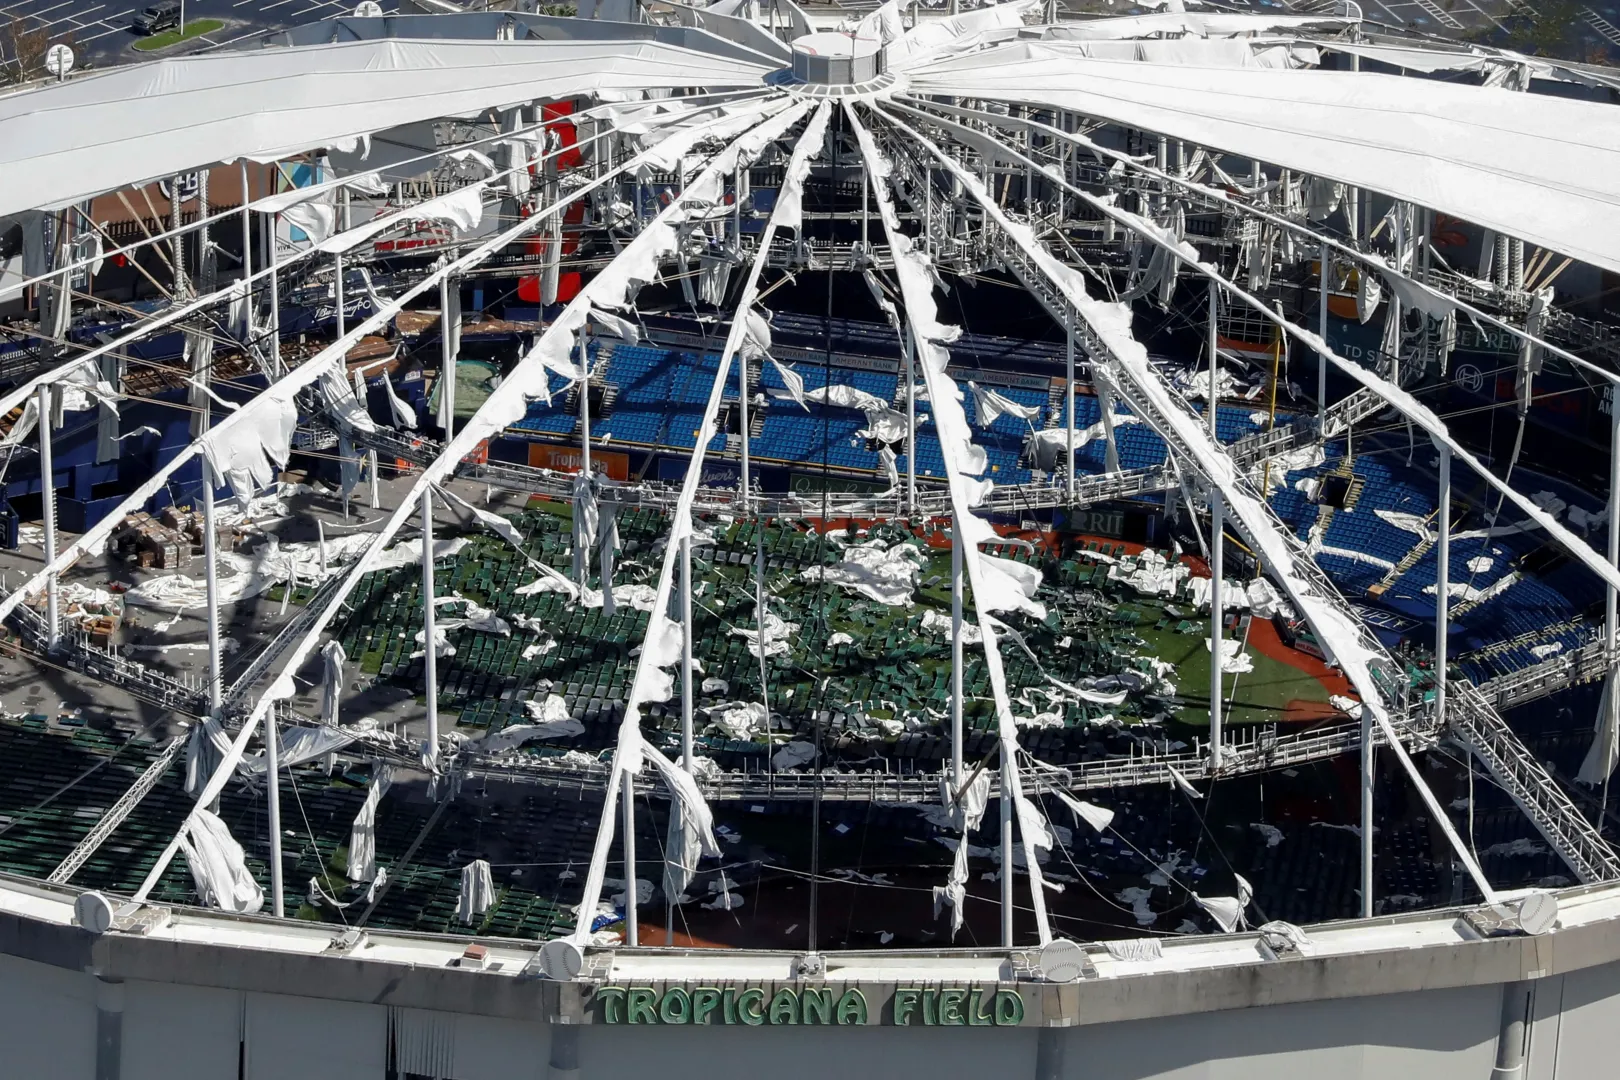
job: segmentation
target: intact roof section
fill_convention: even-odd
[[[1620,111],[1616,106],[1499,89],[1364,72],[1198,67],[1087,59],[1060,45],[1021,43],[950,60],[910,73],[916,92],[1033,103],[1081,113],[1354,185],[1458,215],[1464,219],[1611,270],[1620,269]]]
[[[735,88],[761,85],[769,68],[651,41],[431,41],[387,39],[245,53],[227,52],[159,61],[0,98],[0,216],[26,209],[59,207],[99,193],[237,158],[268,160],[317,147],[354,146],[362,135],[429,118],[474,115],[488,109],[585,94],[630,95],[648,89],[690,87]]]

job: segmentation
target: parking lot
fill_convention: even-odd
[[[137,52],[131,47],[141,38],[129,28],[132,19],[150,0],[0,0],[0,27],[18,18],[31,30],[43,27],[54,41],[70,35],[80,65],[103,67],[156,55]],[[359,0],[185,0],[186,21],[205,18],[224,21],[224,27],[164,52],[192,51],[220,45],[276,28],[351,14]],[[385,12],[393,10],[395,4],[384,3]]]

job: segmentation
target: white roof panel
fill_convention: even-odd
[[[650,41],[430,41],[386,39],[253,52],[223,52],[142,64],[0,98],[0,215],[27,209],[57,207],[110,190],[238,158],[269,160],[301,151],[351,142],[361,135],[429,118],[474,115],[489,108],[599,92],[622,94],[647,88],[760,86],[767,68]]]

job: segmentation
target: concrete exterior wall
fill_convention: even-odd
[[[0,955],[0,1059],[8,1076],[49,1076],[63,1080],[154,1080],[163,1077],[233,1080],[384,1080],[389,1065],[455,1080],[547,1080],[554,1077],[604,1078],[826,1080],[832,1061],[842,1061],[856,1075],[898,1080],[1053,1078],[1067,1080],[1381,1080],[1394,1077],[1477,1080],[1493,1077],[1503,993],[1501,985],[1468,986],[1044,1029],[641,1027],[582,1025],[565,1034],[578,1047],[578,1074],[553,1069],[553,1026],[539,1009],[531,1020],[131,979],[112,983],[89,972]],[[1620,962],[1534,979],[1525,1080],[1583,1080],[1611,1074],[1620,1051]]]

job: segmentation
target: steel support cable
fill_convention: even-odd
[[[157,314],[115,339],[94,347],[72,346],[85,349],[80,355],[50,371],[37,376],[0,397],[0,417],[21,403],[43,382],[59,380],[88,361],[117,350],[152,333],[221,303],[229,302],[239,287],[281,272],[320,251],[319,244],[291,254],[287,261],[265,266],[223,288]],[[573,147],[559,148],[531,159],[520,166],[499,172],[482,182],[488,183],[578,149],[578,143]],[[389,228],[414,220],[414,206],[390,214]],[[377,235],[382,231],[375,219],[345,232],[351,234]],[[678,119],[689,120],[693,112],[707,111],[735,102],[716,102],[679,115]],[[470,262],[460,259],[454,263],[459,269],[475,265],[490,253],[479,247],[480,257]],[[519,227],[502,234],[513,239],[531,230]],[[405,299],[413,298],[424,290],[419,286],[409,291]],[[370,328],[382,325],[374,316],[363,324]],[[429,278],[435,284],[444,273],[441,269]],[[611,132],[605,131],[593,136],[593,140],[605,139]],[[535,219],[542,221],[548,214],[537,214],[519,225]],[[577,193],[559,203],[559,207],[575,200]],[[762,99],[768,95],[761,91],[752,91],[755,97]],[[58,276],[64,271],[56,270],[51,276]]]
[[[231,747],[198,798],[197,807],[207,806],[223,788],[264,716],[274,702],[292,694],[291,676],[307,658],[314,644],[362,576],[375,564],[388,541],[414,513],[424,486],[436,482],[469,453],[480,439],[480,418],[523,403],[525,383],[514,370],[484,402],[433,462],[424,467],[409,493],[349,571],[281,669],[281,673],[256,702]],[[305,368],[343,354],[372,327],[392,317],[408,300],[436,286],[440,280],[482,261],[485,257],[545,223],[554,214],[598,188],[656,158],[657,146],[627,160],[611,171],[579,187],[550,206],[513,226],[425,279],[397,301],[363,323],[306,363]],[[135,896],[143,900],[159,879],[195,818],[195,810],[168,844]],[[589,303],[589,291],[583,291],[569,306]],[[724,118],[699,126],[704,129],[725,122]]]
[[[8,292],[51,281],[66,272],[78,271],[106,258],[136,252],[150,244],[154,246],[211,225],[233,224],[245,209],[239,204],[206,217],[154,234],[144,228],[144,219],[135,216],[147,238],[134,243],[102,252],[7,287]],[[542,121],[506,132],[500,132],[467,142],[443,146],[391,164],[387,167],[392,170],[475,148],[494,142],[512,141],[560,122],[571,122],[582,118],[597,119],[594,114],[615,106],[597,106],[579,113]],[[298,189],[314,199],[325,193],[351,190],[361,194],[370,193],[359,185],[378,171],[369,170],[344,178],[339,178]],[[660,104],[685,101],[696,98],[706,101],[743,96],[762,96],[766,92],[758,87],[732,91],[703,92],[660,99]],[[644,122],[656,124],[691,119],[691,112],[649,117]],[[487,184],[527,168],[534,161],[526,161],[523,165],[500,171],[480,181]],[[246,209],[261,212],[261,205],[272,200],[281,201],[283,192],[247,204]],[[579,149],[580,143],[536,158],[540,162],[557,154]],[[605,132],[592,136],[586,145],[613,132]]]
[[[1197,272],[1255,308],[1264,319],[1331,362],[1353,380],[1422,427],[1431,438],[1450,447],[1454,454],[1553,538],[1564,549],[1612,587],[1620,591],[1620,570],[1493,472],[1451,436],[1444,423],[1404,391],[1339,355],[1320,336],[1289,321],[1209,264],[1198,261],[1190,244],[1168,241],[1161,230],[1146,227],[1138,216],[1124,212],[1072,184],[1056,181],[1113,220],[1139,234]],[[954,130],[976,140],[987,137],[948,120],[896,102],[893,106],[946,129]],[[1010,146],[1003,146],[1002,152],[1033,166],[1034,162]],[[896,120],[904,129],[921,139],[920,133]],[[1620,376],[1605,374],[1608,378],[1620,380]]]
[[[1620,385],[1620,373],[1608,371],[1546,340],[1409,275],[1378,256],[1296,222],[1284,216],[1241,201],[1216,188],[1168,173],[1081,135],[1026,118],[1002,115],[931,101],[923,102],[927,108],[914,108],[897,99],[892,104],[937,121],[939,111],[1004,126],[1025,127],[1069,142],[1101,157],[1107,157],[1128,169],[1188,191],[1218,206],[1253,216],[1318,244],[1324,244],[1337,253],[1379,273],[1396,278],[1431,297],[1452,306],[1476,320],[1482,320],[1527,343],[1540,347],[1611,384]],[[1051,171],[1052,167],[1031,162],[1052,180],[1061,182]],[[1079,190],[1063,181],[1070,192]],[[915,103],[923,99],[908,98]]]
[[[973,501],[967,489],[966,462],[959,460],[959,447],[942,431],[940,441],[953,509],[953,544],[965,545],[963,563],[973,597],[974,615],[979,626],[998,719],[998,736],[1007,780],[1000,799],[1013,801],[1031,884],[1031,900],[1040,944],[1046,945],[1052,937],[1044,893],[1045,884],[1035,857],[1034,838],[1022,806],[1025,802],[1017,759],[1018,737],[994,624],[982,605],[988,592],[977,544],[967,536],[970,521],[989,530],[989,524],[972,513]],[[937,323],[932,283],[900,229],[899,215],[883,180],[894,183],[892,171],[886,176],[880,171],[891,165],[851,106],[844,105],[869,170],[878,170],[872,188],[882,222],[896,254],[896,275],[904,296],[906,317],[938,425],[940,409],[954,407],[960,413],[960,391],[948,377],[941,362],[937,372],[926,354],[933,349],[949,357],[938,340],[943,328]],[[1004,870],[1010,869],[1011,850],[1004,856]],[[966,430],[965,413],[960,418]]]
[[[1088,296],[1032,238],[1018,236],[1010,220],[983,191],[980,182],[914,128],[872,106],[900,131],[925,149],[962,183],[985,212],[985,219],[1035,263],[1034,268],[1089,327],[1095,338],[1087,347],[1108,356],[1140,393],[1151,398],[1156,391],[1164,394],[1164,402],[1132,402],[1167,443],[1206,447],[1227,469],[1206,471],[1206,480],[1219,488],[1228,506],[1257,545],[1270,538],[1287,557],[1273,569],[1292,601],[1326,645],[1342,634],[1356,639],[1350,643],[1361,655],[1335,650],[1336,660],[1363,698],[1362,709],[1371,710],[1372,717],[1486,900],[1494,903],[1497,896],[1421,775],[1391,723],[1375,678],[1375,666],[1390,659],[1344,604],[1343,599],[1308,558],[1293,551],[1298,541],[1271,515],[1264,499],[1241,489],[1248,486],[1222,446],[1209,440],[1202,423],[1179,423],[1173,395],[1149,365],[1139,377],[1108,340],[1108,335],[1129,335],[1127,326],[1099,327],[1093,323],[1104,307]],[[1179,253],[1179,249],[1138,226],[1143,235]],[[1206,275],[1221,281],[1219,274],[1196,263]],[[1023,157],[1009,147],[1001,148],[1010,156]],[[1258,302],[1234,288],[1234,293],[1253,303]],[[1279,316],[1272,321],[1288,326]],[[900,105],[912,114],[920,111]],[[922,114],[937,124],[940,119]],[[1313,587],[1319,595],[1307,593]]]
[[[765,260],[763,253],[785,216],[780,209],[794,203],[792,185],[803,185],[796,175],[800,163],[808,166],[809,143],[818,142],[830,106],[822,102],[804,135],[797,141],[784,176],[785,199],[780,192],[738,296],[736,310],[722,351],[671,525],[661,566],[656,594],[609,767],[605,797],[587,873],[573,940],[581,946],[589,942],[591,921],[599,900],[608,856],[615,833],[615,803],[628,774],[639,770],[643,756],[659,752],[645,745],[640,732],[640,705],[653,698],[653,681],[661,675],[660,661],[669,661],[664,649],[673,624],[667,615],[681,543],[691,533],[690,507],[700,481],[704,455],[714,430],[733,359],[743,344]],[[685,187],[659,218],[676,218],[690,192],[728,172],[748,166],[741,160],[743,149],[763,137],[762,150],[810,112],[811,102],[803,101],[780,112],[758,128],[734,141],[691,186]],[[762,628],[757,643],[763,655],[766,644]]]

